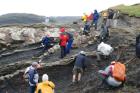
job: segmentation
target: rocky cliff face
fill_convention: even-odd
[[[56,37],[56,39],[59,35],[59,27],[48,27],[50,26],[36,27],[38,28],[31,26],[7,26],[3,27],[0,27],[0,48],[6,47],[9,46],[11,47],[12,46],[15,44],[17,44],[17,46],[20,45],[26,45],[36,43],[41,41],[42,37],[44,37],[46,35],[50,35],[52,37]],[[75,32],[75,29],[69,28],[67,28],[68,31]]]
[[[135,17],[131,16],[133,17],[128,16],[128,14],[120,14],[120,16],[118,22],[118,26],[123,25],[123,26],[126,25],[127,26],[140,27],[140,17]]]

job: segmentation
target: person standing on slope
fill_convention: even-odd
[[[65,33],[65,29],[66,28],[62,27],[60,29],[61,35],[60,33],[59,40],[60,40],[59,43],[61,50],[61,54],[60,58],[64,58],[66,55],[66,49],[67,43],[69,39],[67,34]]]

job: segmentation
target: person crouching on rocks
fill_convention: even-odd
[[[101,70],[97,71],[101,74],[102,79],[102,83],[99,85],[102,86],[104,84],[108,85],[110,87],[114,88],[123,86],[124,83],[126,79],[126,70],[125,65],[121,63],[116,61],[112,61],[110,65],[105,68],[105,70]]]
[[[80,81],[81,79],[82,74],[84,69],[86,68],[85,59],[86,59],[85,52],[84,51],[80,51],[80,53],[76,56],[73,70],[73,75],[72,84],[73,84]],[[76,80],[77,78],[77,82]]]

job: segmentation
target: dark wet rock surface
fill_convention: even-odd
[[[115,89],[109,89],[105,87],[101,88],[100,89],[98,85],[102,82],[101,81],[100,75],[96,72],[100,69],[104,69],[113,59],[102,60],[99,64],[99,62],[96,62],[96,57],[92,56],[89,56],[87,59],[88,67],[84,74],[80,83],[73,85],[70,84],[72,79],[72,73],[73,63],[71,63],[67,65],[60,65],[48,67],[45,67],[38,70],[40,75],[40,81],[41,79],[41,75],[45,73],[47,73],[49,76],[51,81],[53,81],[56,85],[55,92],[58,93],[139,93],[140,89],[140,84],[139,80],[140,76],[140,68],[139,70],[140,61],[138,58],[131,62],[126,65],[127,67],[127,80],[125,85],[123,88]],[[112,45],[114,47],[116,47],[123,44],[128,46],[126,48],[121,50],[122,51],[121,56],[120,58],[124,60],[123,62],[126,62],[135,56],[135,45],[134,47],[135,39],[135,35],[125,29],[111,29],[110,39],[106,42]],[[10,93],[27,93],[28,91],[28,83],[24,81],[23,76],[22,78],[23,72],[20,72],[20,73],[9,79],[5,79],[0,81],[0,93]],[[66,58],[70,58],[72,56],[76,54],[81,50],[88,52],[94,51],[96,49],[97,43],[95,43],[91,45],[86,47],[81,47],[77,49],[72,49],[71,53],[70,54],[66,56]],[[60,50],[56,52],[52,54],[51,54],[43,59],[43,62],[46,63],[58,61],[60,60],[59,57]],[[31,59],[30,57],[37,53],[42,49],[37,49],[31,51],[21,53],[21,55],[24,55],[26,59],[29,59],[27,61]],[[19,69],[21,69],[27,67],[29,64],[26,65],[20,64]],[[14,60],[14,56],[16,57],[18,55],[12,55],[13,58],[13,60],[19,61],[15,59]],[[23,59],[20,59],[21,62],[25,62]],[[31,61],[36,61],[40,59],[35,59]],[[9,74],[10,73],[15,70],[14,69],[10,72],[9,70]],[[6,72],[5,71],[4,69],[2,73]],[[7,73],[3,74],[6,75]],[[3,60],[5,60],[4,57]],[[11,60],[12,60],[12,58],[11,59],[8,59]],[[8,62],[8,60],[7,61],[4,62]],[[18,67],[19,66],[15,67],[18,68]],[[26,55],[28,54],[29,56]],[[93,64],[95,65],[90,65]]]

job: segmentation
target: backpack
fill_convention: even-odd
[[[125,65],[119,62],[116,62],[114,65],[114,67],[112,71],[112,75],[116,80],[121,81],[125,81],[126,72],[126,68]]]
[[[25,81],[29,81],[29,73],[30,67],[27,67],[25,71],[23,76],[24,76]],[[34,72],[35,74],[35,69]]]

